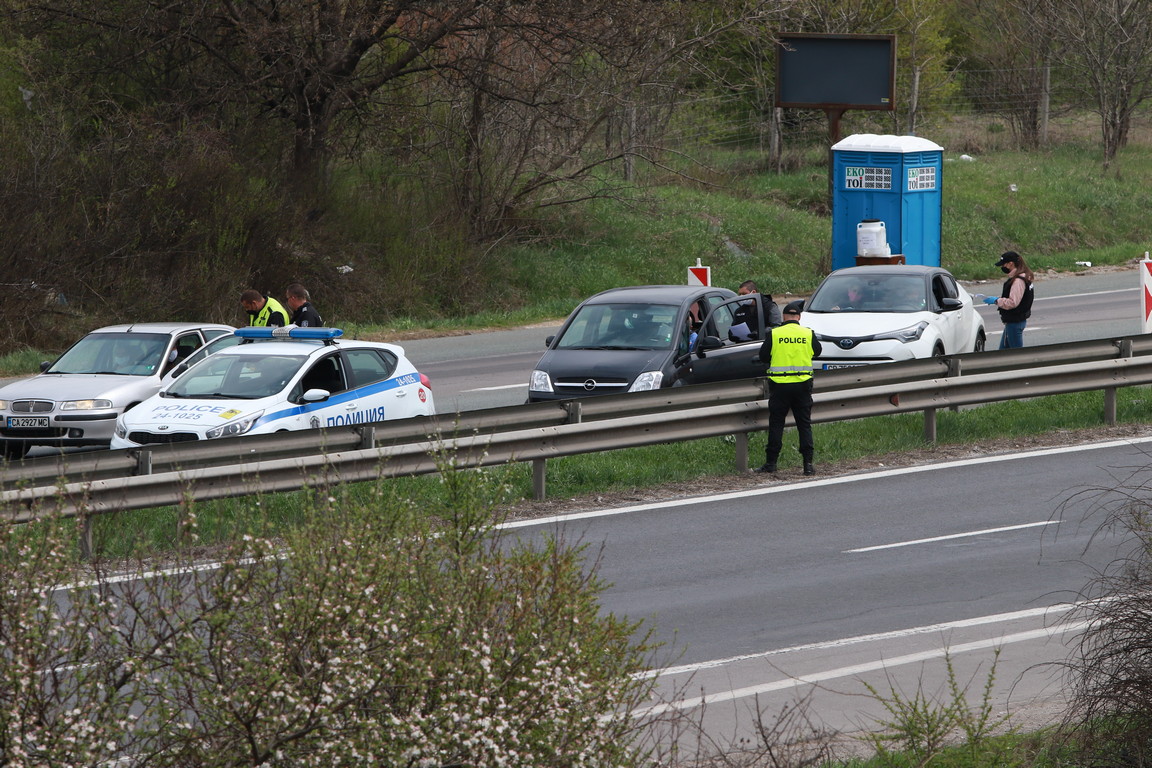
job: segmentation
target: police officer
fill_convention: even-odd
[[[765,463],[755,471],[761,473],[776,473],[787,414],[791,410],[797,428],[804,475],[815,475],[813,461],[814,445],[811,426],[813,358],[822,353],[822,346],[812,330],[799,324],[803,302],[795,301],[784,307],[782,314],[783,324],[771,330],[760,349],[759,359],[768,364],[769,392],[769,424]]]
[[[282,327],[288,324],[288,312],[278,301],[255,290],[249,289],[242,293],[240,300],[242,306],[249,315],[249,326],[269,326]]]
[[[309,292],[302,283],[290,283],[286,289],[286,303],[292,314],[291,323],[299,327],[323,327],[323,320],[317,311],[310,302]]]

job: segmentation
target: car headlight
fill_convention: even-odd
[[[61,411],[82,410],[100,410],[109,409],[113,407],[112,401],[105,399],[88,399],[84,400],[65,401],[60,404]]]
[[[0,400],[0,410],[7,410],[9,406],[9,401],[5,400]]]
[[[123,439],[127,438],[128,431],[126,427],[123,422],[119,419],[117,419],[114,429],[114,433],[116,437]]]
[[[882,334],[877,334],[874,338],[878,340],[883,339],[894,339],[904,343],[911,343],[919,340],[929,325],[927,321],[920,321],[914,325],[891,332]]]
[[[633,392],[656,390],[661,388],[663,373],[660,371],[649,371],[639,374],[631,386],[628,391]]]
[[[542,370],[537,369],[532,371],[530,379],[529,390],[539,392],[546,392],[550,393],[554,392],[551,380],[547,372]]]
[[[259,411],[210,430],[205,433],[205,439],[211,439],[242,435],[249,431],[256,423],[263,414],[263,411]]]

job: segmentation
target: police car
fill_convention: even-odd
[[[284,328],[242,328],[234,331],[241,343],[214,353],[187,370],[158,393],[122,416],[117,422],[111,447],[118,448],[320,428],[339,427],[436,413],[429,380],[415,368],[398,345],[360,341],[340,341],[341,329],[288,327]]]

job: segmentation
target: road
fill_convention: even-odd
[[[545,338],[559,330],[559,323],[509,331],[481,332],[467,335],[400,342],[411,359],[431,380],[439,414],[518,404],[526,401],[528,376],[544,349]],[[1036,281],[1037,296],[1025,335],[1025,343],[1030,346],[1086,339],[1115,337],[1141,333],[1140,274],[1134,270],[1066,276]],[[1003,327],[995,310],[982,304],[979,308],[988,332],[988,349],[996,348]],[[999,295],[1001,281],[965,284],[969,291]]]
[[[999,712],[1060,692],[1058,669],[1037,663],[1065,658],[1069,626],[1060,623],[1096,571],[1117,559],[1121,538],[1093,535],[1101,522],[1098,504],[1123,497],[1086,493],[1091,488],[1142,484],[1152,476],[1147,460],[1149,440],[1073,447],[762,487],[737,493],[510,524],[511,534],[535,542],[546,534],[586,544],[599,555],[602,576],[612,585],[603,598],[606,610],[647,622],[665,647],[656,710],[674,709],[700,717],[702,696],[708,733],[754,737],[754,706],[773,714],[798,697],[809,696],[818,722],[840,732],[863,728],[884,712],[865,692],[864,680],[884,691],[893,679],[909,697],[919,682],[935,696],[946,686],[943,649],[951,648],[962,682],[977,674],[972,691],[979,694],[995,648],[1002,648],[993,702]]]

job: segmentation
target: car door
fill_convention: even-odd
[[[747,302],[759,302],[758,296],[750,295],[725,299],[718,297],[703,320],[695,348],[690,360],[680,368],[678,379],[684,385],[764,376],[765,366],[757,359],[765,332],[765,318],[757,305],[751,313]]]
[[[944,298],[959,299],[959,289],[952,275],[937,272],[932,278],[932,292],[940,327],[941,337],[944,343],[946,353],[953,354],[963,351],[971,329],[971,313],[965,308],[946,310],[940,307]]]
[[[417,395],[420,383],[418,376],[392,378],[399,361],[390,351],[379,349],[353,349],[344,351],[348,374],[360,400],[358,416],[366,422],[405,418],[422,414],[424,409]]]
[[[344,365],[339,352],[335,351],[311,362],[307,370],[293,389],[291,399],[295,402],[304,405],[301,415],[306,415],[309,426],[313,428],[342,426],[354,423],[352,417],[358,408],[356,393],[348,391]],[[305,402],[302,396],[309,391],[318,389],[329,392],[328,398],[322,401]]]

